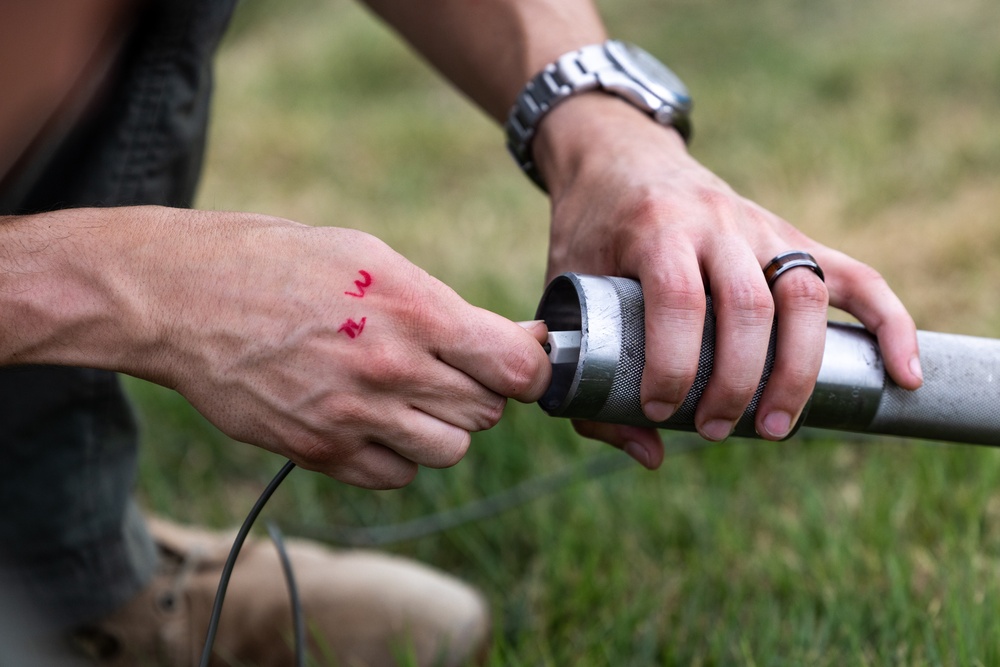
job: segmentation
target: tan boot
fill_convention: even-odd
[[[433,569],[407,559],[370,551],[335,551],[307,541],[290,539],[286,542],[307,624],[309,664],[369,667],[404,665],[452,666],[473,664],[483,660],[490,634],[489,614],[483,598],[468,585]],[[101,666],[152,665],[188,666],[198,664],[219,577],[236,531],[223,535],[151,518],[149,527],[163,555],[163,564],[150,586],[123,608],[100,623],[82,630],[77,637]],[[292,616],[289,595],[275,546],[268,539],[248,539],[237,561],[227,593],[216,642],[213,665],[284,666],[293,664]]]

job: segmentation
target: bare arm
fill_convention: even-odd
[[[176,389],[217,426],[238,440],[258,445],[347,482],[368,487],[392,487],[408,483],[419,465],[442,467],[456,463],[468,449],[470,432],[491,428],[499,418],[507,397],[534,401],[548,382],[548,363],[538,341],[545,328],[527,330],[495,314],[476,308],[370,235],[332,227],[314,228],[267,216],[145,207],[71,210],[0,221],[0,364],[64,364],[120,370]]]
[[[523,85],[547,64],[562,54],[584,45],[603,41],[606,37],[603,25],[594,7],[588,2],[549,0],[514,1],[510,0],[434,0],[426,2],[408,2],[404,0],[364,0],[366,4],[402,34],[429,61],[492,117],[502,123]]]
[[[602,93],[588,93],[568,99],[542,120],[533,151],[553,203],[548,277],[568,270],[636,277],[643,283],[646,300],[647,349],[641,396],[647,417],[663,421],[682,403],[696,371],[707,288],[711,287],[718,320],[715,371],[696,413],[696,428],[709,440],[726,438],[752,397],[763,368],[772,319],[778,315],[779,331],[775,367],[757,413],[757,431],[764,437],[777,440],[787,435],[812,391],[821,361],[828,303],[852,313],[878,336],[890,374],[902,387],[915,388],[921,383],[915,327],[905,308],[876,271],[810,239],[782,219],[740,196],[691,157],[677,132],[658,125],[627,103]],[[504,119],[519,90],[534,74],[563,53],[605,40],[605,31],[590,0],[366,0],[368,4],[496,120]],[[662,461],[662,446],[654,431],[581,423],[578,430],[623,448],[650,468]],[[789,250],[805,250],[814,255],[826,273],[826,284],[809,271],[789,271],[770,292],[760,269],[773,257]]]

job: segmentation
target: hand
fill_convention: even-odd
[[[876,271],[809,238],[783,220],[742,197],[689,156],[679,134],[656,124],[632,107],[608,95],[593,92],[562,103],[542,122],[534,151],[552,198],[552,228],[548,278],[567,270],[638,278],[644,289],[647,350],[641,392],[645,415],[656,422],[668,418],[684,400],[696,373],[708,290],[712,294],[717,323],[714,371],[695,415],[696,429],[708,440],[723,440],[751,401],[762,374],[773,316],[778,316],[778,341],[773,372],[759,404],[755,426],[761,437],[774,440],[785,437],[797,420],[814,387],[823,355],[828,303],[855,315],[879,340],[888,372],[901,387],[916,388],[921,382],[915,327],[905,308]],[[664,449],[655,430],[579,422],[578,431],[624,449],[649,468],[661,463]],[[775,255],[791,249],[811,252],[826,274],[825,284],[810,270],[788,270],[769,291],[761,269]]]
[[[444,467],[455,464],[468,449],[471,432],[490,428],[499,420],[507,397],[536,401],[549,383],[549,364],[540,343],[547,335],[542,324],[521,326],[464,302],[457,294],[371,236],[354,230],[310,227],[262,216],[163,210],[155,236],[171,240],[172,247],[149,243],[140,261],[143,285],[156,287],[144,296],[155,306],[150,328],[157,352],[137,359],[131,372],[175,388],[230,437],[272,450],[303,466],[362,487],[385,488],[406,485],[419,466]]]

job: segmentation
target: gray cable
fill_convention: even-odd
[[[578,465],[528,480],[491,496],[470,502],[464,505],[408,521],[377,526],[329,526],[301,525],[295,526],[295,533],[311,538],[342,546],[361,547],[384,546],[426,537],[469,523],[493,517],[516,507],[557,492],[576,482],[594,479],[636,466],[635,461],[617,452],[596,456]],[[718,443],[692,438],[676,438],[665,450],[667,456],[701,449]]]
[[[291,562],[286,548],[281,530],[274,522],[269,520],[266,525],[270,536],[278,552],[290,597],[290,604],[292,612],[295,652],[295,667],[306,667],[306,652],[305,625],[302,605]]]

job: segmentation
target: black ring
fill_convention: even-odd
[[[824,272],[812,256],[808,252],[791,250],[780,254],[773,258],[763,269],[764,275],[769,288],[773,288],[774,283],[780,275],[793,268],[804,267],[814,272],[821,280],[825,282]]]

